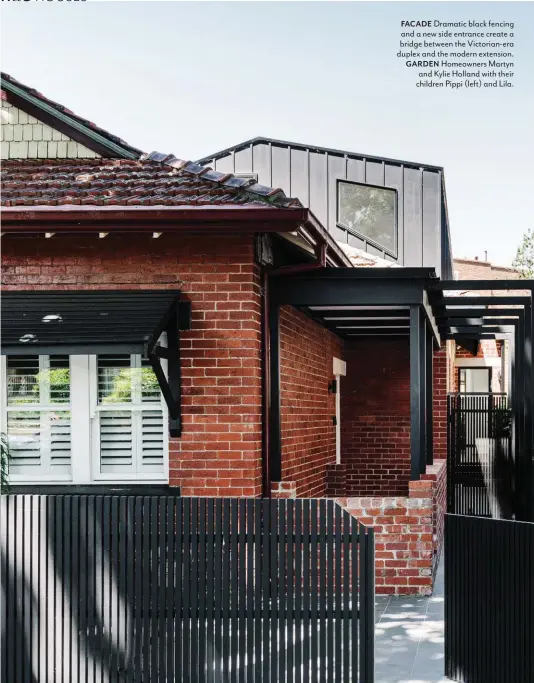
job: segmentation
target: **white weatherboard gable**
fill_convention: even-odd
[[[99,158],[100,156],[92,150],[73,140],[59,131],[42,122],[6,101],[2,99],[0,110],[1,126],[0,124],[1,159],[22,159],[89,158]]]

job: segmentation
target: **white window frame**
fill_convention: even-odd
[[[40,402],[34,405],[20,406],[8,406],[7,387],[7,363],[5,355],[1,355],[0,366],[1,401],[0,405],[2,432],[7,432],[8,418],[8,412],[41,412],[41,426],[43,426],[43,413],[50,411],[71,412],[71,474],[72,472],[72,460],[73,448],[72,439],[73,433],[72,410],[72,393],[68,404],[51,404],[46,400],[50,395],[40,395]],[[50,473],[50,460],[51,454],[50,443],[48,449],[41,450],[41,457],[47,465],[48,471],[34,474],[22,474],[8,473],[9,481],[14,484],[26,483],[31,484],[41,483],[64,484],[72,482],[72,475],[66,474]],[[38,355],[39,371],[41,372],[47,369],[46,356]]]
[[[169,473],[168,407],[160,393],[160,403],[148,403],[144,407],[134,407],[140,410],[162,409],[164,430],[163,447],[163,472],[159,473],[134,472],[130,474],[100,473],[100,452],[99,435],[94,435],[98,428],[96,355],[69,355],[70,375],[70,404],[52,406],[54,410],[63,409],[71,411],[71,475],[43,474],[8,474],[10,483],[15,484],[80,485],[87,486],[108,483],[119,484],[134,483],[169,483]],[[2,355],[0,361],[0,412],[2,423],[2,431],[7,431],[7,371],[6,356]],[[115,404],[109,408],[118,411],[122,407],[132,410],[131,404]],[[167,361],[162,359],[162,369],[167,375]],[[40,404],[39,410],[48,407]]]

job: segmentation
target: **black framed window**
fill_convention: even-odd
[[[339,180],[337,187],[337,207],[338,225],[361,237],[365,240],[396,257],[397,251],[397,193],[394,189]]]

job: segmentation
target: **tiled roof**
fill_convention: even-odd
[[[365,267],[369,268],[373,267],[377,268],[378,267],[382,268],[387,267],[401,267],[395,263],[374,255],[368,253],[362,250],[344,243],[338,242],[338,244],[349,258],[354,268],[355,267]]]
[[[166,206],[249,205],[288,208],[303,207],[297,199],[287,198],[282,190],[259,185],[250,179],[237,178],[231,174],[218,172],[191,162],[180,160],[171,155],[153,153],[138,160],[94,159],[45,159],[11,160],[3,162],[1,174],[2,184],[1,204],[6,207],[75,205],[100,206]]]
[[[141,157],[142,151],[133,147],[117,136],[98,126],[94,123],[76,114],[64,106],[46,97],[35,89],[20,82],[5,72],[1,72],[0,77],[5,86],[8,89],[10,84],[15,86],[29,95],[35,98],[40,102],[50,107],[58,113],[66,115],[75,122],[84,126],[110,141],[134,153],[136,157]],[[2,91],[1,99],[9,99],[9,95]]]

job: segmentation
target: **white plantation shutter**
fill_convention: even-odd
[[[143,471],[150,472],[158,472],[163,471],[162,467],[164,462],[164,446],[165,430],[163,414],[162,410],[149,410],[140,413],[141,423],[141,464]]]
[[[1,361],[2,375],[1,415],[10,448],[9,475],[13,483],[66,482],[85,484],[100,481],[166,481],[168,441],[167,413],[157,381],[149,364],[138,355],[32,355],[3,356]]]
[[[122,354],[120,355],[98,355],[97,360],[97,373],[99,457],[98,470],[103,475],[114,473],[119,475],[134,476],[142,479],[144,475],[164,475],[165,445],[166,432],[160,392],[155,376],[147,362],[143,362],[139,354]]]
[[[132,415],[132,411],[101,411],[100,416],[100,466],[101,472],[119,472],[124,469],[132,470],[134,459]]]
[[[8,356],[6,361],[7,389],[7,437],[10,449],[9,466],[10,475],[34,478],[41,476],[48,478],[71,478],[71,449],[70,380],[69,360],[67,356],[29,356]]]

